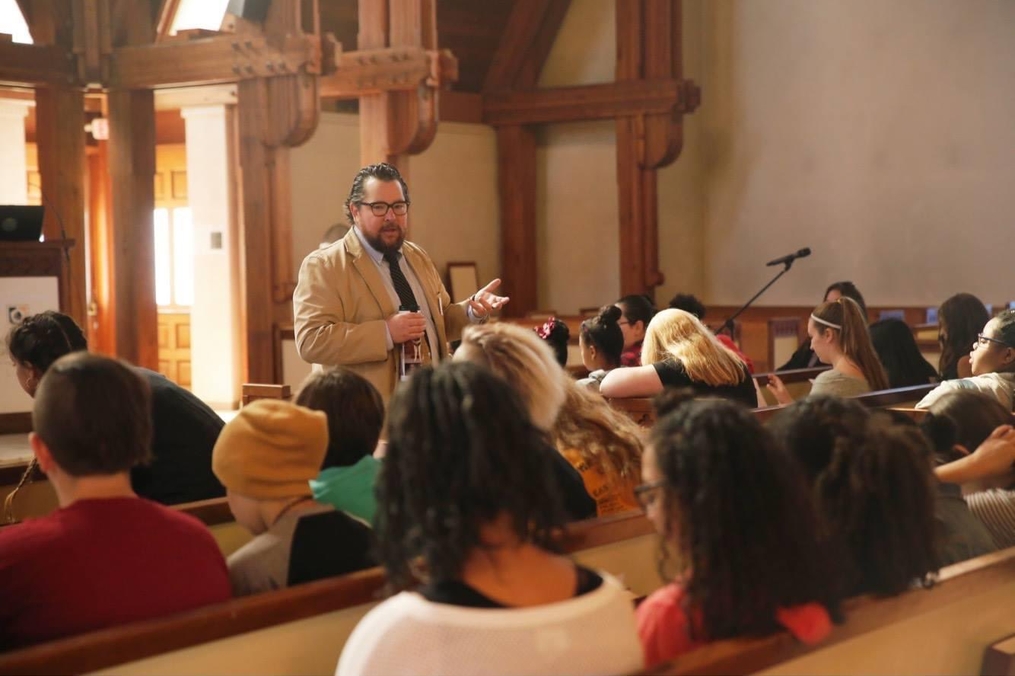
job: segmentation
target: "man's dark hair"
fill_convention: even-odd
[[[744,635],[764,635],[781,629],[775,617],[780,609],[815,602],[822,604],[833,617],[837,617],[840,596],[828,553],[822,546],[812,498],[800,469],[784,449],[747,409],[731,401],[674,399],[660,403],[659,410],[664,412],[652,430],[650,440],[663,481],[661,507],[665,519],[667,539],[675,543],[681,567],[689,573],[684,584],[688,606],[701,621],[691,623],[692,636],[714,640]],[[669,578],[672,572],[665,570],[668,550],[664,549],[660,573]]]
[[[67,315],[53,311],[44,312],[26,317],[9,331],[7,338],[7,349],[10,356],[20,363],[33,367],[44,374],[56,360],[69,353],[78,351],[87,350],[87,341],[80,327]]]
[[[408,187],[397,168],[387,163],[379,163],[362,167],[354,178],[351,189],[344,206],[346,217],[351,228],[355,223],[351,211],[351,205],[357,204],[363,200],[365,192],[364,185],[367,179],[374,178],[386,182],[397,181],[401,187],[402,192],[405,202],[410,202]]]
[[[776,437],[784,441],[790,453],[799,459],[811,478],[818,510],[838,552],[848,595],[862,594],[893,595],[907,590],[915,580],[928,584],[937,567],[934,512],[934,482],[931,465],[932,452],[928,441],[916,426],[895,425],[889,416],[879,412],[871,413],[857,401],[818,395],[798,401],[773,418],[769,425]]]
[[[673,296],[669,302],[669,307],[673,309],[683,310],[695,316],[700,320],[704,320],[706,313],[706,309],[703,303],[695,296],[691,294],[684,294],[680,293]]]
[[[542,431],[532,424],[528,412],[515,390],[505,381],[480,365],[464,362],[442,363],[439,367],[420,370],[396,392],[389,409],[388,448],[377,484],[378,510],[376,517],[380,559],[394,588],[403,588],[413,583],[411,571],[421,557],[430,580],[439,582],[458,579],[470,553],[483,546],[480,527],[501,515],[507,515],[519,540],[552,550],[552,533],[566,522],[552,461],[555,451]]]
[[[643,322],[646,329],[649,323],[656,313],[656,309],[654,303],[648,296],[641,294],[624,296],[615,303],[620,306],[627,321],[632,325],[639,321]]]
[[[828,286],[822,299],[824,301],[830,292],[834,290],[844,297],[851,298],[860,306],[865,324],[868,320],[868,313],[864,298],[854,283],[850,281],[840,281],[832,283]]]
[[[321,469],[354,465],[365,456],[372,455],[378,442],[384,419],[384,405],[380,393],[367,379],[348,369],[340,367],[311,374],[303,383],[295,401],[299,405],[326,413],[328,421],[329,441],[327,451]]]
[[[120,473],[151,460],[152,429],[150,391],[147,383],[124,363],[101,355],[79,352],[59,358],[46,372],[36,393],[32,417],[34,430],[46,444],[60,468],[71,476],[108,475]]]

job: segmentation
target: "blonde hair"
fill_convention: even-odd
[[[463,331],[461,345],[457,350],[465,360],[485,366],[509,383],[520,396],[528,410],[533,424],[547,432],[551,429],[565,399],[565,386],[569,378],[558,363],[551,349],[531,330],[507,323],[499,322],[490,324],[469,326]]]
[[[601,471],[611,484],[619,485],[632,490],[640,478],[643,443],[642,438],[642,429],[627,416],[613,409],[599,394],[581,386],[573,381],[565,385],[566,398],[552,431],[553,441],[559,450],[573,449],[592,467]]]
[[[743,361],[731,350],[722,344],[710,330],[695,316],[685,311],[676,309],[666,309],[657,313],[648,326],[642,348],[641,363],[647,365],[669,360],[681,362],[688,376],[692,379],[712,386],[735,385],[744,380],[746,371]]]
[[[856,365],[873,391],[888,389],[890,385],[886,372],[872,344],[866,317],[857,302],[850,298],[843,296],[833,301],[824,303],[815,309],[810,318],[821,331],[828,330],[833,331],[835,340],[843,354]]]

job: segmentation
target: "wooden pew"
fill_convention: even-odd
[[[273,399],[290,400],[292,396],[290,385],[246,383],[242,385],[241,394],[241,404],[245,405],[259,399]]]
[[[937,386],[933,384],[913,386],[877,391],[852,397],[869,408],[896,408],[900,410],[909,409],[927,394]],[[755,410],[755,415],[764,423],[781,410],[783,406],[772,406]]]
[[[909,410],[937,385],[929,384],[873,392],[852,397],[869,408],[896,408],[905,412],[916,420],[920,419],[923,415]],[[606,398],[611,406],[627,414],[637,423],[645,427],[650,427],[655,421],[651,398]],[[823,369],[805,369],[797,371],[788,371],[784,373],[792,373],[796,384],[808,382],[815,372],[820,373]],[[754,410],[755,415],[764,423],[784,407],[780,405],[759,408]],[[768,374],[758,374],[755,378],[767,378]],[[782,378],[783,373],[778,374]]]
[[[943,568],[937,582],[931,589],[916,589],[895,597],[882,599],[863,597],[845,603],[846,621],[835,628],[825,641],[815,646],[802,645],[785,632],[770,637],[726,640],[709,645],[647,673],[671,675],[752,673],[763,670],[767,674],[823,674],[868,673],[919,674],[934,673],[973,674],[988,666],[989,648],[1015,631],[1015,605],[1006,601],[1015,597],[1015,547]]]
[[[108,674],[168,673],[179,674],[333,674],[343,644],[359,619],[376,603],[386,580],[379,568],[223,603],[171,617],[116,627],[0,655],[0,674],[87,673],[100,670]],[[604,569],[625,580],[636,596],[646,595],[662,584],[655,570],[656,535],[652,526],[641,513],[630,513],[571,525],[563,541],[564,549],[583,565]]]

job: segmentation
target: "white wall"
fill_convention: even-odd
[[[809,245],[815,252],[766,296],[766,303],[811,304],[831,280],[853,279],[873,304],[935,304],[959,290],[970,291],[988,300],[1015,297],[1015,277],[1009,255],[1015,196],[1010,188],[1015,162],[1015,3],[1003,0],[852,0],[848,2],[714,0],[706,3],[703,25],[706,41],[701,119],[705,126],[706,244],[706,296],[714,303],[736,303],[749,296],[771,273],[760,262]]]
[[[481,284],[500,274],[499,244],[500,240],[496,151],[496,141],[493,129],[485,126],[442,122],[432,146],[424,153],[410,158],[408,183],[412,205],[409,218],[409,238],[426,249],[443,275],[447,261],[476,261]],[[333,224],[344,221],[343,206],[354,176],[360,167],[359,154],[358,115],[324,112],[316,134],[304,145],[291,151],[294,271],[298,271],[303,258],[317,247],[324,232]]]
[[[5,336],[13,325],[8,319],[9,308],[16,307],[23,316],[33,315],[48,310],[59,310],[58,281],[56,277],[2,277],[0,281],[0,330]],[[33,406],[32,400],[20,387],[9,355],[4,354],[0,361],[0,414],[7,413],[30,412]]]

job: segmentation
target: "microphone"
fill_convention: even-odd
[[[765,266],[772,266],[786,264],[790,264],[797,259],[811,255],[811,249],[806,247],[795,252],[768,262]]]

